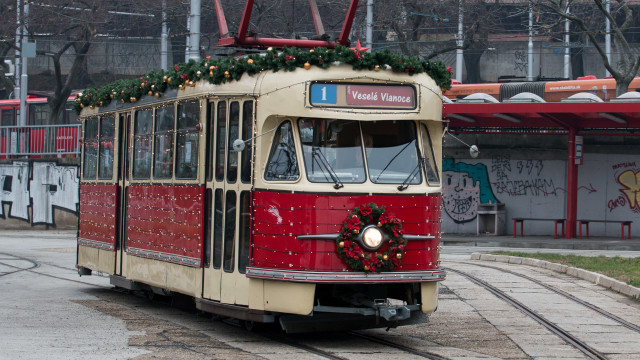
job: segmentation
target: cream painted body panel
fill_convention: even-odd
[[[114,274],[115,258],[116,254],[114,251],[104,250],[82,245],[78,245],[78,256],[77,263],[78,265],[89,269],[107,274]]]
[[[223,270],[219,269],[208,268],[204,270],[204,281],[203,298],[220,301],[221,297],[221,279],[220,272]]]
[[[438,303],[438,294],[439,282],[421,282],[421,295],[422,307],[421,309],[423,313],[428,314],[432,313],[436,310]]]
[[[130,280],[144,283],[153,286],[196,297],[200,297],[202,290],[201,286],[202,282],[202,269],[160,261],[132,256],[125,253],[124,258],[125,265],[123,271],[123,276]]]
[[[309,315],[312,311],[316,285],[312,283],[299,283],[269,280],[259,280],[251,279],[249,290],[249,308],[253,309],[304,315]]]

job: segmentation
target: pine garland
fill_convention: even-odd
[[[199,62],[193,60],[175,65],[173,69],[168,71],[154,71],[135,79],[123,79],[99,88],[88,89],[77,95],[74,109],[78,114],[85,106],[96,107],[106,106],[113,100],[129,103],[137,101],[145,95],[154,95],[159,98],[167,89],[183,89],[187,86],[193,86],[198,81],[203,80],[213,84],[220,84],[238,80],[246,73],[251,76],[265,70],[280,71],[292,71],[298,68],[308,68],[314,66],[326,69],[336,62],[350,64],[354,70],[370,70],[390,68],[394,72],[403,72],[409,75],[425,73],[431,77],[441,89],[449,89],[451,85],[451,73],[442,62],[423,60],[416,56],[394,54],[388,50],[368,53],[338,45],[334,49],[318,48],[308,50],[292,47],[285,47],[280,50],[270,49],[264,54],[253,54],[246,57],[237,58],[231,57],[213,60],[209,57]]]

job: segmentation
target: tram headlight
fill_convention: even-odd
[[[374,225],[370,225],[365,227],[361,234],[362,234],[361,239],[361,243],[364,248],[370,251],[377,250],[382,244],[384,239],[384,235],[380,229]]]

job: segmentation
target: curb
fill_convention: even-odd
[[[472,253],[471,260],[491,261],[514,264],[518,264],[537,267],[548,269],[556,272],[563,273],[585,280],[630,297],[636,300],[640,300],[640,289],[604,275],[578,268],[537,259],[517,257],[504,255],[499,255],[479,253]]]

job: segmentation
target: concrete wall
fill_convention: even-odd
[[[0,229],[48,228],[53,227],[60,229],[77,229],[78,217],[79,193],[79,179],[77,159],[64,160],[60,159],[53,161],[5,161],[0,164]]]
[[[505,203],[505,222],[503,230],[506,234],[513,234],[512,217],[554,218],[566,218],[567,172],[567,149],[540,150],[535,148],[527,149],[498,150],[489,148],[483,158],[473,159],[464,156],[462,151],[454,152],[450,151],[443,164],[443,233],[476,234],[478,227],[478,203]],[[631,220],[637,232],[640,221],[640,154],[632,154],[627,147],[623,149],[608,148],[610,152],[585,152],[583,161],[578,170],[578,219],[601,220]],[[591,223],[589,232],[593,236],[620,236],[621,226],[616,223]],[[538,235],[553,235],[553,222],[533,222],[525,222],[525,234]],[[546,142],[544,136],[539,136],[540,146],[544,147]],[[555,140],[549,139],[547,145]],[[481,216],[480,221],[487,220]]]

